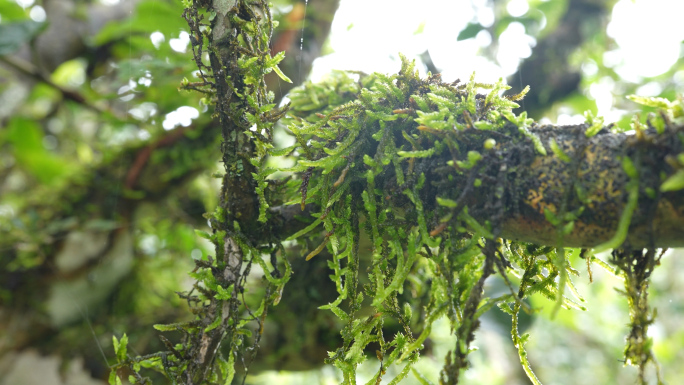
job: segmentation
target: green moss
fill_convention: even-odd
[[[402,57],[402,70],[394,76],[373,74],[352,83],[349,75],[337,72],[321,85],[308,84],[293,93],[292,106],[307,106],[294,111],[287,124],[297,143],[292,150],[307,155],[288,171],[297,173],[309,169],[311,180],[319,180],[320,188],[308,195],[318,195],[327,213],[359,211],[362,225],[371,241],[371,262],[366,290],[374,318],[363,318],[341,310],[338,306],[349,297],[348,274],[342,260],[351,256],[356,231],[335,232],[337,240],[345,249],[333,247],[333,276],[340,295],[336,303],[323,307],[334,312],[349,326],[343,331],[344,345],[328,360],[343,371],[345,378],[351,381],[364,350],[370,342],[385,345],[383,366],[391,364],[386,357],[412,357],[420,353],[420,344],[437,315],[446,313],[459,336],[450,367],[458,372],[464,368],[470,339],[478,324],[477,318],[490,307],[516,301],[509,309],[515,326],[522,298],[538,292],[560,307],[587,310],[582,305],[564,295],[564,286],[582,303],[569,276],[578,274],[568,262],[569,255],[579,253],[578,249],[548,248],[545,259],[531,258],[529,250],[523,251],[520,260],[513,244],[506,255],[523,268],[524,274],[517,294],[511,289],[511,294],[495,299],[479,299],[480,291],[474,289],[491,271],[483,270],[484,249],[496,250],[497,234],[496,219],[481,224],[468,214],[468,204],[447,196],[437,197],[435,202],[425,200],[424,189],[434,189],[423,170],[430,168],[440,170],[448,181],[462,183],[468,175],[472,187],[483,186],[483,167],[495,160],[497,142],[486,134],[492,130],[504,133],[523,146],[532,146],[537,154],[546,155],[546,149],[538,136],[529,129],[534,123],[524,112],[516,116],[512,111],[524,94],[503,97],[498,93],[508,88],[500,81],[493,85],[477,84],[472,77],[466,84],[444,84],[438,76],[419,79],[412,64]],[[381,320],[389,318],[403,323],[402,313],[392,310],[397,306],[423,312],[422,331],[415,340],[406,333],[390,342],[384,340]],[[617,248],[623,243],[638,197],[638,170],[628,157],[623,157],[624,170],[632,180],[628,201],[614,238],[596,249]],[[427,306],[421,309],[402,298],[401,293],[409,281],[427,279],[433,282]],[[558,229],[560,239],[571,232],[584,206],[571,210],[565,207],[559,212],[544,210],[548,221]],[[523,348],[525,338],[514,330],[513,339],[518,347],[523,368],[534,383],[538,383]],[[590,138],[603,127],[603,121],[589,113],[586,133]],[[548,146],[563,163],[575,162],[555,141],[551,139]],[[338,97],[342,85],[352,90],[360,84],[364,86],[356,91],[358,99]],[[437,263],[428,277],[414,268],[422,262]],[[450,264],[458,267],[458,286],[453,286]],[[479,310],[466,310],[467,301],[486,304]],[[320,239],[318,233],[311,231],[293,236]],[[346,222],[342,220],[325,227],[327,232]],[[445,311],[444,300],[454,304],[453,311]],[[491,89],[488,95],[477,95],[477,89]],[[297,201],[298,190],[291,190],[291,201]],[[465,196],[469,189],[462,185],[457,187]],[[313,107],[326,113],[308,113]],[[487,150],[483,154],[474,149],[478,147]]]
[[[433,321],[446,310],[440,305],[444,295],[464,301],[480,292],[472,290],[482,269],[481,245],[496,240],[490,225],[481,224],[468,214],[468,208],[448,198],[437,198],[437,202],[425,202],[421,191],[427,187],[425,173],[419,171],[448,151],[456,155],[455,160],[427,167],[443,167],[451,173],[477,172],[484,155],[472,149],[459,156],[462,144],[458,134],[462,131],[499,130],[507,124],[503,117],[517,125],[521,143],[530,140],[539,153],[546,153],[538,138],[526,129],[533,122],[524,115],[516,116],[511,111],[522,96],[504,97],[498,93],[508,88],[500,81],[492,86],[475,83],[473,78],[466,84],[445,84],[437,77],[419,78],[413,64],[402,57],[402,69],[396,76],[373,74],[353,83],[349,74],[335,72],[322,84],[307,84],[291,93],[292,111],[286,122],[296,144],[286,152],[296,151],[306,156],[286,171],[311,173],[307,180],[318,180],[317,190],[310,189],[304,197],[294,188],[290,200],[319,201],[326,212],[309,226],[290,238],[321,239],[315,229],[332,215],[360,210],[372,245],[369,284],[365,291],[375,314],[372,318],[359,318],[338,308],[342,301],[360,299],[349,286],[351,261],[343,265],[343,259],[351,257],[356,234],[345,219],[329,222],[325,231],[336,233],[331,264],[339,296],[337,301],[323,307],[334,312],[348,325],[343,332],[344,346],[328,360],[343,371],[345,378],[352,379],[365,347],[373,341],[385,346],[383,363],[387,365],[400,358],[417,357]],[[408,315],[417,309],[400,299],[408,280],[426,280],[414,267],[422,259],[431,256],[430,260],[461,264],[459,286],[435,284],[429,302],[424,312],[428,315],[420,326],[424,332],[415,340],[412,333],[395,336],[392,341],[384,341],[381,324],[388,318],[410,326]],[[463,313],[463,308],[449,313],[455,327],[466,325],[461,338],[469,338],[476,327],[480,312]],[[437,203],[448,210],[458,210],[439,219],[424,208]],[[485,136],[478,140],[479,146],[491,152],[497,142]],[[450,282],[446,271],[437,268],[432,279],[442,282]],[[457,232],[463,226],[445,227],[452,220],[467,226],[471,232]],[[468,351],[466,340],[461,340],[458,350],[465,357]],[[341,97],[343,90],[358,94],[358,99]],[[428,223],[444,223],[439,230],[429,231]],[[477,94],[477,89],[492,89],[487,96]],[[407,220],[397,221],[398,211],[403,211]],[[406,196],[401,208],[397,206],[401,200],[396,193]],[[474,185],[482,185],[482,179],[474,178]],[[552,281],[547,284],[547,290],[555,290]],[[395,311],[396,305],[412,311]],[[465,241],[465,248],[451,246]],[[277,150],[270,150],[272,155],[284,153]]]

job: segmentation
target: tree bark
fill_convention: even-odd
[[[544,144],[554,139],[574,162],[564,162],[551,152],[547,156],[536,154],[533,159],[507,165],[509,172],[506,183],[518,194],[508,198],[502,232],[504,238],[547,245],[563,246],[589,248],[605,242],[614,236],[619,220],[628,200],[630,179],[623,167],[622,158],[627,156],[635,162],[639,175],[639,198],[637,208],[633,215],[626,240],[628,246],[635,248],[652,247],[684,247],[684,194],[681,190],[661,193],[659,187],[663,180],[678,171],[672,162],[683,149],[679,137],[684,131],[684,126],[673,127],[660,136],[652,131],[639,135],[614,134],[605,129],[592,138],[586,138],[584,132],[586,125],[572,126],[541,126],[531,130],[538,135]],[[560,239],[555,228],[549,224],[543,211],[548,210],[557,215],[564,205],[566,213],[584,206],[583,211],[575,221],[573,231]],[[500,152],[515,150],[502,143]],[[579,197],[576,191],[582,191],[585,196]],[[491,193],[484,190],[481,197]],[[646,190],[652,191],[651,196]]]

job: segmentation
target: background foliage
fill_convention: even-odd
[[[211,253],[210,247],[193,230],[207,227],[202,214],[216,207],[218,185],[212,175],[219,167],[219,138],[199,94],[177,91],[182,78],[194,79],[195,66],[187,51],[189,37],[180,2],[152,1],[123,2],[112,5],[87,2],[49,2],[33,4],[2,0],[0,4],[0,257],[0,371],[8,374],[0,383],[26,383],[27,374],[11,367],[43,365],[46,369],[40,383],[74,383],[79,376],[104,380],[113,361],[112,337],[128,332],[129,350],[141,353],[165,349],[150,325],[177,322],[190,314],[174,292],[189,289],[193,261]],[[529,2],[530,8],[523,16],[509,16],[505,1],[475,6],[492,8],[493,23],[475,20],[457,35],[464,41],[487,30],[493,42],[480,53],[494,59],[503,42],[498,40],[513,22],[521,23],[538,44],[511,79],[511,85],[533,84],[526,110],[554,119],[596,108],[592,86],[610,84],[615,93],[614,106],[628,111],[636,108],[619,95],[657,89],[657,95],[673,99],[683,88],[684,66],[681,59],[665,72],[649,78],[625,79],[605,59],[616,43],[601,28],[573,25],[581,34],[572,42],[555,42],[565,50],[549,52],[543,42],[573,22],[573,12],[606,25],[613,2]],[[576,283],[587,302],[588,312],[563,311],[551,322],[549,303],[533,296],[530,304],[544,310],[520,322],[533,335],[527,347],[533,367],[544,383],[623,383],[634,380],[635,373],[620,362],[628,317],[624,299],[613,290],[620,282],[596,270],[593,284],[587,284],[585,271]],[[266,330],[262,350],[252,368],[254,374],[265,368],[308,369],[320,366],[321,358],[338,344],[334,319],[314,310],[334,293],[314,283],[290,282],[280,305],[269,314],[274,324]],[[684,375],[680,366],[684,336],[677,323],[682,279],[679,258],[669,254],[654,274],[650,300],[660,315],[653,329],[656,355],[662,365],[664,377],[674,383]],[[312,59],[335,47],[322,47],[333,14],[316,19],[315,0],[306,5],[281,1],[273,5],[274,17],[279,20],[283,45],[293,63],[280,66],[297,84],[306,73]],[[509,321],[493,312],[486,317],[475,343],[481,349],[471,355],[474,368],[466,374],[466,383],[527,383],[509,341]],[[452,345],[446,324],[429,337],[430,352],[416,365],[434,382],[446,349]],[[330,381],[337,375],[327,367],[302,374],[265,372],[248,378],[248,383]],[[327,266],[301,263],[292,267],[302,276],[328,276]],[[552,74],[533,66],[535,57],[545,64],[564,52]],[[62,28],[70,23],[82,26],[76,41],[64,44],[70,35]],[[507,292],[503,282],[492,280],[486,290]],[[275,80],[272,85],[279,99],[286,91],[284,83]],[[359,380],[370,379],[375,368],[371,358],[366,375],[362,369]],[[434,66],[429,56],[423,56],[426,66]],[[303,35],[305,44],[300,52],[298,38]],[[535,75],[524,74],[527,62]],[[39,8],[50,23],[42,24]]]

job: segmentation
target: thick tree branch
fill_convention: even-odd
[[[662,135],[650,134],[643,137],[606,133],[595,136],[587,143],[577,171],[575,189],[584,191],[586,204],[582,204],[574,191],[572,206],[586,208],[575,222],[574,230],[564,237],[563,245],[577,247],[591,247],[607,241],[613,236],[628,199],[630,179],[623,168],[622,158],[628,156],[637,164],[639,175],[639,203],[633,216],[626,241],[631,247],[680,247],[684,245],[684,195],[681,191],[660,193],[661,174],[671,175],[676,171],[670,163],[683,149],[678,137],[684,130],[681,126]],[[556,244],[543,214],[543,210],[557,210],[562,206],[563,192],[572,187],[573,172],[572,165],[562,162],[556,157],[536,157],[531,167],[523,168],[517,176],[527,182],[521,185],[521,212],[506,222],[503,236],[544,244]],[[540,134],[542,141],[548,140],[553,136],[569,153],[581,146],[577,133],[582,131],[580,126],[566,128],[559,132],[546,127]]]
[[[633,214],[626,241],[630,247],[684,247],[684,193],[680,191],[660,193],[659,188],[663,180],[678,171],[672,162],[683,149],[679,137],[684,131],[684,126],[672,127],[663,134],[657,134],[652,130],[637,135],[615,134],[605,129],[591,139],[584,136],[587,125],[569,126],[546,125],[531,128],[548,150],[548,156],[522,150],[519,146],[498,138],[497,150],[502,158],[508,159],[505,187],[510,193],[505,199],[505,211],[501,232],[503,238],[549,245],[590,248],[605,242],[613,237],[628,199],[630,178],[623,168],[623,157],[629,157],[638,169],[639,196],[637,208]],[[492,180],[480,187],[474,201],[468,202],[473,216],[483,221],[492,214],[487,202],[495,193],[496,181]],[[556,227],[550,224],[545,211],[558,216],[563,206],[567,214],[574,210],[578,217],[571,232],[560,238]],[[567,162],[552,153],[548,145],[553,139],[573,161]],[[437,190],[437,196],[445,196],[446,191]]]
[[[586,125],[568,126],[545,125],[532,127],[531,131],[539,136],[548,151],[547,155],[536,154],[530,144],[524,147],[506,139],[506,135],[497,135],[497,156],[509,161],[506,166],[505,190],[512,192],[506,196],[501,233],[503,238],[552,246],[562,246],[589,248],[605,242],[614,236],[622,213],[628,200],[630,179],[623,168],[622,158],[628,156],[636,164],[639,172],[639,202],[632,218],[626,241],[630,247],[684,247],[684,193],[680,191],[658,193],[662,179],[670,176],[677,170],[672,161],[684,150],[678,136],[684,134],[684,126],[672,127],[663,134],[650,131],[637,136],[610,132],[606,128],[590,139],[585,136]],[[473,216],[483,223],[492,215],[491,200],[496,194],[496,175],[492,172],[488,181],[484,181],[474,194],[469,195],[467,203]],[[281,236],[289,236],[306,225],[295,217],[304,214],[297,205],[274,208],[276,228],[282,229]],[[550,224],[544,212],[558,214],[566,199],[566,213],[583,208],[574,223],[573,231],[559,239],[557,228]],[[430,190],[428,201],[435,202],[436,197],[457,199],[440,168],[436,167],[426,175],[428,183],[442,187]],[[553,139],[573,161],[565,162],[552,153],[548,145]],[[436,163],[444,164],[450,159],[448,154]],[[315,205],[306,205],[307,211],[317,212]],[[518,130],[513,126],[509,126],[508,131]]]

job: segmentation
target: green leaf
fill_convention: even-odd
[[[494,237],[492,233],[478,222],[472,217],[468,213],[468,209],[466,206],[459,215],[459,219],[460,219],[467,223],[469,227],[481,236],[489,239],[493,239]]]
[[[283,156],[287,155],[292,152],[297,148],[297,144],[291,146],[280,149],[269,149],[268,154],[273,157],[282,156]]]
[[[167,40],[178,36],[180,32],[187,29],[187,24],[184,19],[180,16],[184,10],[181,2],[164,2],[153,0],[140,2],[136,8],[136,12],[132,18],[113,21],[107,24],[94,38],[94,45],[98,46],[112,41],[129,38],[132,33],[150,33],[158,31],[162,33],[166,36]]]
[[[83,224],[83,228],[88,230],[101,231],[109,231],[118,229],[122,224],[114,220],[110,220],[99,218],[95,218],[90,220],[89,220]]]
[[[646,97],[634,95],[628,95],[627,98],[632,101],[639,104],[647,106],[652,107],[667,109],[671,108],[672,102],[664,98],[658,97]]]
[[[286,239],[287,240],[293,240],[298,238],[306,234],[311,231],[319,225],[322,221],[321,219],[316,219],[315,221],[308,226],[302,230],[299,231]]]
[[[546,150],[541,141],[537,135],[529,131],[526,126],[519,126],[518,130],[521,133],[529,139],[531,140],[536,151],[540,154],[546,156],[547,154]],[[523,112],[524,115],[527,112]]]
[[[618,227],[612,238],[597,246],[591,251],[592,255],[601,252],[618,247],[623,243],[626,238],[628,229],[631,222],[632,216],[637,206],[639,193],[639,184],[633,178],[631,186],[629,186],[629,192],[628,201],[622,211],[620,219],[618,223]]]
[[[426,158],[431,156],[434,154],[435,150],[434,148],[431,148],[427,150],[409,151],[398,151],[397,153],[400,157],[409,158]]]
[[[561,221],[556,215],[553,211],[547,208],[544,208],[544,215],[546,220],[554,226],[558,226],[561,222]]]
[[[115,335],[112,336],[114,351],[115,349],[115,353],[117,353],[119,349],[120,344],[119,341]]]
[[[477,129],[482,130],[490,130],[496,127],[495,126],[495,125],[490,122],[482,120],[483,121],[478,121],[473,123],[473,124]]]
[[[0,24],[0,56],[8,55],[15,52],[25,44],[38,35],[44,30],[46,23],[41,23],[30,20],[17,22]]]
[[[438,204],[445,207],[454,208],[457,206],[457,202],[450,199],[437,197],[436,199]]]
[[[557,143],[554,138],[549,139],[549,144],[552,151],[558,158],[564,162],[569,163],[571,162],[571,158],[563,151]]]
[[[87,63],[83,60],[79,59],[73,59],[75,60],[70,60],[63,63],[56,69],[55,69],[51,75],[51,79],[55,84],[66,87],[72,87],[80,84],[85,77],[85,72]]]
[[[476,165],[482,158],[482,156],[479,152],[475,151],[469,151],[467,155],[467,162],[462,161],[458,161],[456,162],[458,166],[464,169],[470,169]]]
[[[622,163],[623,169],[628,176],[632,179],[637,179],[639,175],[637,169],[632,161],[628,156],[624,156],[622,159]]]
[[[217,284],[216,289],[217,293],[214,297],[219,300],[228,300],[232,298],[232,293],[234,289],[234,285],[230,285],[227,289]]]
[[[423,33],[426,23],[425,21],[422,21],[413,33],[413,35],[418,35]]]
[[[574,227],[575,221],[568,221],[563,227],[562,233],[565,235],[567,235],[571,233],[573,231]]]
[[[122,384],[121,381],[117,375],[117,373],[116,369],[112,369],[110,373],[108,381],[110,385],[120,385]]]
[[[14,117],[8,124],[5,138],[13,147],[13,153],[18,165],[34,176],[41,182],[47,184],[52,184],[62,179],[73,166],[53,153],[46,150],[43,144],[43,140],[44,136],[41,128],[36,121],[21,117]]]
[[[196,229],[194,231],[196,235],[201,237],[202,238],[212,241],[213,238],[212,235],[205,231],[204,231]]]
[[[595,135],[603,128],[604,118],[602,117],[595,117],[590,109],[584,112],[585,119],[586,117],[587,122],[590,126],[585,133],[586,137],[591,137]]]
[[[3,23],[8,23],[12,21],[23,20],[27,19],[29,16],[29,8],[23,8],[14,1],[0,1],[0,17]]]
[[[159,331],[173,331],[177,330],[177,328],[176,324],[157,324],[153,325],[153,328]]]
[[[684,189],[684,169],[680,169],[661,184],[660,188],[661,192],[676,191]]]
[[[115,344],[115,347],[117,358],[120,362],[125,361],[127,357],[127,350],[128,338],[126,334],[124,333],[121,339],[118,343],[119,344]]]
[[[217,316],[215,320],[209,325],[204,329],[204,331],[205,333],[210,331],[218,327],[221,323],[222,318],[221,316]]]
[[[467,39],[474,38],[478,33],[484,29],[485,29],[481,24],[477,23],[469,23],[459,34],[457,38],[458,41],[466,40]]]
[[[273,67],[272,67],[274,72],[284,81],[288,83],[292,83],[292,80],[284,74],[280,68],[276,65]]]

